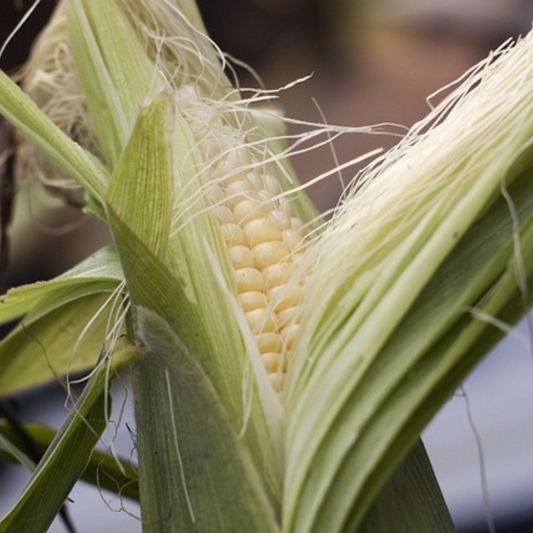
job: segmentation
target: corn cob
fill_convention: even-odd
[[[303,291],[303,280],[294,277],[305,247],[305,232],[303,223],[295,214],[289,199],[284,195],[276,177],[269,173],[246,144],[243,134],[197,96],[192,86],[185,86],[180,90],[185,104],[183,110],[201,154],[209,169],[205,174],[210,174],[208,197],[215,210],[233,270],[237,295],[256,342],[272,386],[278,393],[283,390],[289,355],[300,325],[298,308]]]
[[[203,162],[202,175],[208,177],[207,197],[213,208],[226,244],[228,259],[233,269],[236,293],[255,339],[272,386],[279,392],[283,389],[289,354],[299,327],[298,309],[304,285],[296,277],[297,265],[305,247],[304,225],[295,214],[290,200],[283,192],[275,176],[265,169],[260,153],[265,147],[253,149],[247,144],[238,115],[218,102],[209,102],[202,87],[194,79],[174,89],[178,106],[186,119]],[[41,38],[35,51],[36,57],[24,73],[25,85],[29,92],[60,127],[93,153],[100,153],[92,133],[68,42],[64,4],[60,4],[54,18],[54,23]],[[44,156],[27,157],[35,151],[28,143],[23,143],[28,156],[19,158],[25,162],[25,171],[34,160],[41,180],[65,197],[75,184],[54,167],[43,166]],[[57,115],[66,99],[69,103],[69,114]],[[69,88],[68,99],[63,91],[54,90],[59,82]],[[154,43],[147,36],[146,47],[153,47]],[[168,57],[179,56],[177,51]],[[148,27],[145,33],[151,35]]]

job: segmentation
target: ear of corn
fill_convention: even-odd
[[[137,218],[142,210],[143,198],[133,194],[126,204],[127,195],[111,195],[108,200],[111,226],[118,246],[124,268],[131,300],[135,306],[142,305],[154,310],[166,319],[175,329],[182,340],[195,348],[196,357],[210,373],[211,378],[237,430],[242,431],[253,453],[268,492],[274,499],[279,489],[279,460],[270,431],[275,429],[264,425],[264,418],[253,413],[262,406],[255,395],[253,383],[243,383],[242,365],[249,365],[237,328],[234,332],[235,337],[232,345],[228,336],[231,330],[223,329],[218,318],[217,327],[224,333],[224,337],[216,336],[217,330],[205,331],[206,317],[200,315],[200,303],[211,305],[214,297],[212,290],[208,301],[208,284],[201,288],[205,293],[205,300],[194,285],[185,285],[182,278],[176,275],[176,268],[172,272],[151,252],[139,237],[132,232],[133,224],[127,224],[117,213],[133,213]],[[140,416],[143,421],[142,431],[150,433],[160,426],[168,426],[172,413],[167,411],[158,418]],[[199,270],[189,277],[194,281],[212,276],[208,265],[199,262]],[[236,393],[240,390],[254,398],[251,415],[246,414],[242,400],[249,402],[249,397],[240,398]],[[130,179],[130,184],[123,187],[135,187],[130,172],[120,170],[120,165],[112,179]],[[134,128],[134,132],[139,131],[142,139],[152,145],[153,138],[142,135],[143,130]],[[232,353],[231,360],[212,357],[222,353]],[[169,254],[175,251],[175,243],[188,242],[170,240]],[[194,267],[194,255],[190,254],[185,267]],[[186,235],[190,240],[192,235],[180,231],[181,240]],[[213,285],[224,281],[213,277]],[[222,294],[221,300],[227,305],[227,296]],[[146,150],[148,154],[156,155],[156,150]],[[127,169],[132,161],[128,159],[124,161]],[[136,179],[142,180],[147,177],[139,174]],[[155,388],[157,383],[152,383],[149,387]],[[242,388],[246,385],[250,386],[250,390]],[[143,375],[143,382],[149,378]],[[132,137],[131,143],[138,142]],[[157,99],[153,105],[158,105]],[[139,120],[144,120],[141,114]],[[218,339],[218,345],[213,344]]]
[[[117,0],[70,0],[66,3],[70,36],[75,63],[94,135],[107,169],[57,129],[1,75],[0,109],[65,170],[87,189],[93,211],[110,224],[124,271],[129,301],[128,332],[145,350],[146,373],[136,369],[143,514],[149,518],[147,527],[196,530],[196,510],[209,525],[236,529],[240,519],[252,530],[314,531],[365,528],[364,515],[370,509],[394,515],[394,508],[407,500],[413,508],[397,517],[404,526],[439,519],[439,531],[451,528],[445,513],[433,513],[417,498],[389,501],[398,477],[377,496],[392,472],[416,441],[424,424],[498,335],[479,315],[514,321],[529,303],[532,258],[524,243],[530,242],[533,223],[529,141],[533,128],[523,117],[531,117],[530,38],[468,81],[468,85],[439,107],[432,119],[447,116],[443,123],[418,125],[397,148],[363,174],[353,195],[311,243],[304,233],[315,215],[294,181],[279,140],[271,133],[279,124],[273,116],[252,112],[229,83],[192,2]],[[188,450],[209,449],[211,438],[223,443],[205,464],[181,464],[176,439]],[[232,472],[245,491],[234,510],[223,496],[211,504],[226,487],[224,472]],[[427,463],[414,452],[397,476],[411,482],[428,469]],[[204,434],[198,425],[205,413],[216,420]],[[194,420],[189,422],[183,402],[193,395]],[[152,449],[163,439],[170,455],[156,457]],[[389,520],[368,526],[370,532],[391,529]],[[195,474],[197,487],[187,493],[188,479]],[[443,504],[437,492],[430,490],[435,507]],[[159,38],[164,33],[179,32],[180,39]],[[150,390],[157,391],[157,404],[148,403]],[[180,509],[175,517],[167,512],[175,501]],[[464,312],[476,306],[480,313]]]

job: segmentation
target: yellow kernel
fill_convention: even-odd
[[[301,233],[303,236],[304,232],[304,225],[302,221],[297,217],[291,217],[290,220],[291,225],[291,229]]]
[[[282,356],[280,352],[268,352],[261,354],[261,358],[267,372],[268,373],[285,372],[287,365],[286,358]]]
[[[266,174],[263,178],[264,187],[271,196],[276,196],[282,192],[281,186],[279,184],[278,180],[270,174]]]
[[[285,349],[289,350],[293,348],[295,339],[300,327],[300,324],[293,324],[286,327],[281,330],[281,336]]]
[[[303,247],[300,247],[300,248],[293,253],[292,252],[291,259],[292,263],[297,267],[299,266],[305,255],[303,252],[305,251]]]
[[[221,154],[222,148],[220,140],[215,136],[211,134],[201,138],[194,136],[198,139],[200,139],[200,145],[205,161],[209,161],[215,158]]]
[[[237,147],[228,151],[225,158],[228,165],[231,164],[233,169],[236,169],[251,165],[252,161],[248,149],[242,146],[241,147]]]
[[[285,381],[285,374],[281,373],[269,373],[268,376],[271,384],[274,391],[278,393],[282,392],[284,387]]]
[[[277,264],[266,267],[262,272],[265,278],[266,285],[270,287],[275,287],[282,284],[286,283],[290,279],[291,275],[295,272],[296,268],[291,262],[282,262]]]
[[[232,223],[228,223],[221,226],[223,236],[226,242],[227,246],[243,245],[246,243],[244,233],[241,227]]]
[[[226,195],[222,189],[218,184],[214,183],[210,183],[207,193],[212,204],[217,205],[223,203],[226,199]]]
[[[276,328],[276,323],[272,314],[268,308],[257,308],[259,309],[252,310],[245,313],[248,324],[254,333],[262,333],[273,332]]]
[[[292,229],[282,230],[282,240],[287,243],[290,249],[293,250],[297,249],[301,247],[303,243],[303,237],[302,233],[296,230]],[[245,234],[246,237],[246,231]]]
[[[241,179],[237,179],[226,185],[224,194],[225,196],[224,203],[232,209],[240,202],[244,200],[249,199],[252,191],[250,184],[245,181]]]
[[[266,215],[265,208],[256,200],[250,198],[241,201],[234,206],[233,212],[236,222],[240,224],[244,224],[252,220],[259,218],[264,218]]]
[[[268,301],[264,293],[257,291],[248,291],[239,294],[239,299],[244,310],[245,311],[249,311],[260,308],[266,308],[268,305]]]
[[[254,191],[253,197],[258,200],[261,204],[266,206],[270,208],[271,209],[273,204],[272,201],[272,196],[264,189],[258,189]]]
[[[253,191],[258,191],[263,188],[263,180],[261,175],[257,172],[247,172],[245,178],[248,183]]]
[[[289,217],[289,222],[291,218],[295,218],[294,213],[290,200],[284,197],[283,197],[279,199],[279,205],[281,210],[285,215]]]
[[[226,152],[220,162],[215,166],[215,177],[224,178],[227,183],[237,179],[243,179],[243,175],[246,171],[245,167],[249,167],[252,162],[247,149],[243,147],[239,147]]]
[[[290,250],[286,243],[278,241],[271,242],[267,242],[256,245],[252,248],[255,258],[255,263],[257,268],[262,269],[277,263],[286,258],[290,254]]]
[[[235,271],[238,292],[255,291],[260,292],[264,290],[264,278],[260,271],[254,268],[242,268]]]
[[[260,219],[256,219],[249,222],[243,228],[246,240],[250,247],[264,242],[277,241],[281,241],[282,234],[275,224],[267,218],[262,218]]]
[[[299,316],[298,311],[298,307],[294,306],[291,306],[277,312],[278,322],[279,327],[283,328],[294,323],[298,320]]]
[[[278,313],[279,312],[289,307],[294,307],[300,302],[303,292],[303,288],[300,284],[292,285],[284,284],[269,289],[268,294],[268,299]]]
[[[249,267],[253,268],[255,266],[254,261],[254,256],[252,252],[248,247],[241,245],[236,245],[238,246],[233,246],[228,249],[230,260],[233,266],[237,269]]]
[[[280,228],[285,229],[290,229],[291,227],[290,217],[280,208],[276,208],[269,212],[269,216]]]
[[[257,342],[260,353],[275,352],[281,352],[283,345],[282,339],[279,335],[275,333],[270,332],[268,333],[261,333],[255,337]]]
[[[215,209],[215,214],[218,221],[222,224],[234,223],[233,212],[227,206],[219,205]]]

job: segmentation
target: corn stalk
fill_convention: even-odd
[[[22,317],[20,324],[0,345],[0,395],[11,395],[61,376],[90,371],[92,376],[68,420],[36,467],[8,427],[0,426],[0,453],[35,469],[26,491],[0,524],[0,531],[45,531],[76,480],[94,470],[94,446],[108,419],[107,384],[114,372],[130,372],[135,401],[139,474],[117,464],[116,476],[138,487],[127,494],[140,500],[145,531],[453,531],[453,527],[418,435],[448,397],[503,334],[494,323],[514,324],[531,306],[533,207],[532,153],[533,113],[532,35],[501,49],[482,63],[391,151],[362,172],[331,219],[321,221],[299,184],[292,168],[281,114],[252,106],[265,95],[244,99],[224,74],[225,58],[209,39],[193,0],[64,0],[37,44],[25,73],[25,93],[0,72],[0,112],[27,138],[20,151],[24,171],[34,173],[60,193],[76,189],[84,198],[84,210],[109,225],[114,243],[55,280],[16,288],[0,298],[0,322]],[[45,502],[46,512],[36,512],[46,483],[59,487]],[[72,467],[57,473],[62,461]]]

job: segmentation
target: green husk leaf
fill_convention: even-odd
[[[80,479],[97,487],[137,501],[139,500],[138,474],[136,469],[125,459],[104,453],[97,450],[93,450],[86,468]],[[7,423],[0,421],[0,457],[23,464],[32,471],[36,464],[23,453],[24,445],[13,430]],[[56,430],[39,424],[24,424],[22,428],[26,435],[30,438],[38,453],[43,455],[56,437]],[[2,448],[2,443],[6,443],[6,448]],[[13,453],[13,447],[18,453]]]
[[[0,344],[0,396],[9,395],[58,379],[68,374],[75,374],[94,367],[99,353],[103,348],[112,305],[108,300],[109,296],[97,294],[85,297],[66,304],[43,316],[36,318],[28,317],[19,324]]]
[[[531,306],[530,289],[533,278],[533,254],[529,245],[533,236],[533,207],[531,121],[523,121],[533,105],[531,95],[530,42],[520,42],[503,58],[489,63],[470,78],[468,85],[452,95],[453,108],[448,100],[434,114],[447,117],[428,132],[419,133],[430,121],[416,127],[398,151],[393,151],[380,174],[375,172],[360,193],[353,196],[331,230],[325,230],[322,251],[313,274],[316,284],[307,283],[308,294],[319,298],[302,330],[310,332],[296,354],[290,386],[285,527],[295,531],[355,531],[383,485],[416,440],[424,426],[503,332],[493,327],[500,320],[515,320]],[[334,271],[341,283],[323,281]],[[338,255],[331,258],[329,247]]]
[[[46,314],[63,305],[82,297],[100,293],[112,293],[124,279],[117,253],[115,247],[107,247],[98,251],[78,265],[65,273],[51,280],[20,286],[10,290],[7,294],[0,296],[0,322],[6,322],[17,318],[31,311],[34,317]]]
[[[234,430],[233,425],[209,378],[163,319],[145,309],[137,309],[137,330],[146,354],[135,371],[134,383],[140,466],[141,500],[145,531],[279,531],[272,508],[243,441]]]
[[[116,164],[128,139],[137,111],[149,93],[152,83],[156,80],[155,67],[148,57],[135,31],[117,0],[72,0],[67,3],[67,17],[70,42],[80,80],[87,103],[93,129],[105,158],[112,167]]]
[[[506,199],[500,197],[492,203],[483,216],[465,235],[447,258],[365,371],[358,387],[354,388],[322,444],[322,451],[315,455],[313,471],[297,505],[308,520],[310,508],[317,509],[313,527],[355,528],[392,469],[411,446],[425,425],[489,348],[502,336],[503,332],[469,314],[467,309],[475,308],[491,317],[516,320],[525,310],[516,279],[514,239],[516,230]],[[523,261],[527,267],[528,284],[532,280],[533,260],[525,245],[533,236],[533,183],[531,171],[519,175],[509,189],[522,230]],[[319,501],[328,492],[327,508]],[[504,317],[499,315],[506,305],[510,306]],[[475,349],[478,343],[483,344],[483,350]],[[358,409],[350,409],[349,405],[357,405]]]
[[[97,202],[95,214],[101,216],[98,207],[102,202],[104,193],[109,177],[108,173],[99,160],[80,146],[61,131],[15,83],[4,73],[0,71],[0,113],[20,131],[26,138],[37,146],[55,163],[61,168],[73,179],[86,190],[89,195]]]
[[[90,459],[91,454],[106,425],[110,400],[107,396],[109,391],[109,379],[114,370],[131,361],[137,351],[126,348],[112,356],[112,371],[103,363],[90,379],[67,419],[37,466],[27,486],[13,508],[0,523],[0,532],[25,533],[29,531],[46,531],[49,527],[65,501],[72,488],[84,471]]]
[[[173,198],[169,138],[173,123],[172,117],[173,103],[170,95],[162,93],[147,106],[140,111],[134,126],[132,133],[113,174],[107,195],[107,201],[115,216],[119,217],[157,257],[164,259],[168,246]]]
[[[357,531],[361,533],[410,533],[414,532],[435,533],[454,533],[455,529],[422,442],[419,440],[389,479],[384,487],[374,500]]]
[[[331,481],[334,493],[345,488],[338,500],[351,507],[356,489],[359,506],[353,506],[347,524],[357,523],[391,469],[412,444],[420,432],[479,360],[505,332],[465,310],[474,308],[487,316],[502,320],[515,320],[524,313],[524,303],[518,287],[513,244],[514,226],[506,201],[500,197],[463,239],[441,267],[387,343],[376,361],[365,374],[364,382],[350,398],[350,402],[360,402],[362,412],[356,417],[345,411],[336,422],[339,426],[346,426],[360,434],[352,449]],[[533,173],[526,172],[509,188],[522,228],[522,242],[529,286],[533,280],[533,256],[526,245],[533,237]],[[333,523],[335,513],[340,511],[330,500],[327,512],[321,513],[318,524]],[[337,449],[344,448],[349,440],[340,443],[343,437],[339,433]],[[357,471],[362,483],[357,489],[357,480],[349,474]]]

